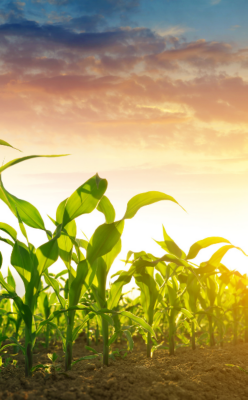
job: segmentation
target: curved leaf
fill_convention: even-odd
[[[214,253],[209,260],[208,263],[209,264],[212,266],[218,267],[220,265],[221,261],[224,256],[230,249],[235,248],[239,250],[246,256],[248,255],[240,248],[233,245],[226,245],[224,246],[223,246]]]
[[[188,254],[186,258],[187,259],[192,259],[196,257],[201,249],[203,249],[215,244],[224,243],[229,243],[231,242],[226,239],[221,237],[209,237],[202,240],[198,241],[191,246]]]
[[[9,225],[5,223],[0,223],[0,230],[4,231],[6,233],[15,241],[17,238],[17,234],[16,230]]]
[[[127,205],[126,213],[125,214],[123,218],[124,219],[129,219],[133,217],[138,211],[140,208],[154,203],[160,201],[164,200],[168,200],[173,202],[177,204],[182,208],[180,205],[173,197],[161,192],[157,191],[149,191],[151,192],[147,192],[139,194],[130,199]]]
[[[97,207],[97,210],[103,213],[105,217],[106,223],[113,223],[115,219],[115,210],[112,204],[109,199],[105,196],[103,196],[100,201]]]
[[[1,139],[0,140],[0,145],[7,146],[17,150],[21,152],[22,151],[14,147],[7,142]]]
[[[142,318],[135,316],[135,315],[128,311],[121,311],[118,313],[130,319],[135,322],[145,330],[148,332],[150,332],[153,337],[156,337],[155,333],[150,325],[145,322]]]
[[[7,291],[11,297],[14,301],[31,335],[32,318],[32,314],[28,306],[24,304],[22,300],[16,293],[13,288],[13,287],[6,283],[0,271],[0,283]]]
[[[1,167],[0,168],[0,173],[2,173],[2,172],[10,167],[15,165],[21,162],[31,159],[36,158],[40,158],[40,157],[44,158],[49,158],[60,157],[70,155],[68,154],[65,154],[61,155],[36,155],[28,156],[12,160],[7,163]]]
[[[18,212],[20,216],[22,221],[27,225],[31,227],[36,229],[40,229],[46,231],[45,227],[44,222],[38,210],[30,203],[24,200],[22,200],[9,193],[4,187],[2,181],[0,174],[0,199],[9,207],[13,214],[17,217],[16,207],[18,208]]]
[[[159,244],[162,249],[169,253],[174,255],[178,257],[178,258],[185,259],[186,255],[173,240],[167,233],[163,225],[163,233],[164,241],[157,241],[155,240],[156,243]]]
[[[124,227],[124,221],[123,220],[115,222],[109,224],[104,224],[99,226],[94,233],[91,238],[88,245],[87,250],[87,259],[92,265],[97,258],[102,256],[110,252],[119,240],[122,234]]]
[[[62,228],[68,224],[71,221],[80,215],[89,213],[93,211],[102,197],[105,192],[107,188],[107,179],[102,179],[96,174],[77,189],[67,200],[64,211]]]

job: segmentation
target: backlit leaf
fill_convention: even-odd
[[[203,249],[215,244],[224,243],[230,243],[228,240],[221,237],[209,237],[202,240],[198,241],[191,246],[188,254],[186,258],[187,259],[192,259],[196,257],[201,249]]]
[[[63,220],[63,227],[67,225],[71,221],[77,217],[84,214],[91,213],[96,207],[100,199],[101,199],[107,188],[107,180],[98,178],[98,175],[95,175],[78,188],[71,196],[67,199],[64,211]]]
[[[21,152],[22,151],[14,147],[5,141],[1,139],[0,140],[0,145],[7,146],[12,148]]]
[[[129,219],[133,217],[138,211],[139,209],[143,207],[154,203],[160,201],[164,200],[168,200],[173,202],[177,204],[181,207],[177,201],[172,197],[168,195],[158,191],[149,191],[151,192],[142,193],[137,195],[130,199],[127,205],[126,213],[125,214],[123,218],[124,219]]]

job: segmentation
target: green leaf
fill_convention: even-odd
[[[163,225],[163,233],[164,241],[157,241],[155,240],[156,243],[159,244],[162,249],[169,253],[174,255],[178,257],[178,258],[185,259],[186,255],[173,240],[167,233]]]
[[[82,260],[78,265],[77,269],[76,276],[73,280],[69,291],[69,305],[71,306],[75,306],[78,304],[79,300],[89,288],[91,285],[95,276],[96,270],[96,264],[91,265],[88,261],[89,260]]]
[[[14,267],[22,279],[26,289],[27,291],[27,286],[28,284],[31,280],[31,274],[33,269],[33,265],[29,250],[25,244],[17,240],[14,245],[11,255],[11,263],[13,267]]]
[[[14,244],[11,240],[0,237],[0,241],[1,241],[10,245],[11,245],[13,248]]]
[[[43,273],[45,271],[54,263],[57,261],[59,253],[58,250],[57,238],[53,238],[53,239],[44,244],[38,248],[36,252],[36,256],[38,261],[38,271],[40,277]]]
[[[124,219],[129,219],[133,217],[138,211],[140,208],[154,203],[163,200],[168,200],[173,202],[177,204],[182,208],[176,200],[172,197],[168,195],[161,192],[155,191],[149,191],[151,192],[142,193],[137,195],[130,199],[127,205],[127,207],[126,212],[123,218]]]
[[[208,263],[209,264],[212,266],[218,267],[220,265],[221,261],[224,256],[230,249],[235,248],[239,250],[246,256],[247,256],[245,252],[240,248],[232,245],[226,245],[224,246],[223,246],[214,253],[209,260]]]
[[[4,187],[2,181],[0,174],[0,199],[9,207],[13,214],[17,217],[16,207],[17,208],[22,221],[27,225],[31,227],[36,229],[40,229],[46,231],[43,220],[38,210],[30,203],[24,200],[19,199],[8,192]]]
[[[64,212],[65,208],[68,198],[64,200],[59,204],[59,205],[56,212],[56,222],[54,221],[52,221],[56,224],[57,221],[58,224],[62,224],[63,220]]]
[[[54,290],[59,301],[62,307],[65,308],[66,302],[64,298],[60,295],[59,284],[57,280],[53,278],[48,274],[47,269],[44,273],[44,278],[47,284],[51,286]]]
[[[169,298],[170,305],[173,306],[176,304],[177,298],[177,294],[176,290],[173,287],[172,288],[168,282],[167,287]]]
[[[111,284],[110,288],[109,297],[107,304],[108,309],[112,309],[116,307],[118,305],[121,295],[123,286],[129,283],[130,282],[134,271],[132,270],[133,271],[128,270],[130,271],[122,271],[119,277],[115,282]]]
[[[13,276],[8,266],[8,271],[7,282],[14,290],[15,292],[16,288],[16,284]]]
[[[129,344],[129,348],[131,352],[132,351],[134,346],[134,344],[131,334],[132,333],[128,330],[124,330],[123,332],[127,339]]]
[[[105,217],[106,221],[106,223],[113,223],[115,219],[115,210],[109,199],[105,196],[103,196],[100,201],[97,207],[97,210],[103,213]]]
[[[96,207],[100,199],[101,199],[107,188],[107,180],[99,178],[98,175],[95,175],[77,189],[68,199],[65,206],[63,218],[63,222],[62,227],[66,226],[67,224],[78,216],[92,212]]]
[[[7,146],[17,150],[21,152],[22,151],[14,147],[5,141],[0,139],[0,145]]]
[[[60,157],[70,155],[68,154],[64,154],[62,155],[36,155],[28,156],[12,160],[1,167],[0,168],[0,174],[5,170],[10,167],[26,160],[43,157],[47,158]]]
[[[56,280],[60,277],[66,274],[68,274],[68,270],[66,270],[68,269],[64,270],[58,273],[55,277]]]
[[[140,294],[141,302],[142,306],[145,317],[149,324],[152,326],[153,322],[154,312],[155,305],[158,298],[159,293],[156,287],[156,283],[153,277],[149,274],[144,272],[143,273],[134,275],[136,284],[138,285],[141,291],[141,296]]]
[[[184,308],[182,308],[181,307],[180,312],[182,312],[187,318],[192,319],[194,318],[193,314],[188,310]]]
[[[26,230],[22,220],[19,214],[17,207],[16,208],[16,213],[20,229],[23,235],[27,241],[28,244],[29,242]]]
[[[14,301],[30,333],[31,333],[32,319],[32,314],[28,306],[24,304],[22,300],[16,293],[13,288],[13,287],[6,283],[0,271],[0,284],[6,289],[9,294]]]
[[[92,265],[96,259],[110,252],[115,245],[116,245],[120,238],[122,234],[124,227],[124,221],[123,220],[115,222],[109,224],[104,224],[99,226],[94,233],[91,238],[88,245],[87,250],[87,259]]]
[[[79,333],[82,329],[86,323],[86,322],[90,320],[91,318],[89,314],[87,314],[84,318],[82,322],[75,328],[74,328],[72,336],[72,341],[74,342],[76,339]]]
[[[198,241],[191,246],[188,254],[186,258],[187,259],[192,259],[196,257],[201,249],[203,249],[215,244],[224,243],[230,243],[228,240],[221,237],[209,237],[202,240]]]
[[[98,303],[100,307],[104,308],[105,307],[106,297],[106,286],[107,276],[110,269],[114,261],[120,252],[121,250],[121,239],[119,239],[119,240],[115,246],[113,247],[111,251],[96,260],[97,264],[96,274],[93,283],[92,290],[97,302]]]
[[[2,253],[0,251],[0,269],[1,269],[3,261]]]
[[[17,238],[17,233],[14,228],[13,228],[9,225],[5,223],[0,223],[0,230],[4,231],[6,233],[15,241]]]
[[[156,337],[155,333],[150,325],[145,322],[142,318],[136,316],[130,312],[128,311],[121,311],[118,313],[130,319],[135,322],[145,330],[148,332],[150,332],[152,336]]]

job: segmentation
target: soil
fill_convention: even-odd
[[[181,348],[176,350],[175,356],[169,356],[168,350],[158,350],[151,359],[147,359],[145,345],[139,341],[135,345],[133,352],[128,354],[125,358],[118,357],[115,361],[111,360],[109,367],[102,367],[100,360],[87,360],[81,361],[74,365],[71,371],[64,372],[63,366],[64,360],[62,350],[57,346],[51,346],[48,351],[40,347],[36,349],[34,356],[34,364],[49,364],[47,353],[55,352],[59,355],[56,365],[61,361],[61,370],[57,371],[52,367],[49,373],[42,369],[36,371],[31,378],[24,378],[24,357],[20,355],[14,357],[18,362],[16,366],[10,365],[1,368],[0,377],[0,400],[50,400],[54,399],[63,400],[140,400],[210,400],[214,399],[225,400],[248,400],[248,359],[248,344],[241,343],[236,346],[227,345],[222,349],[217,348],[198,347],[194,352],[189,348]],[[85,341],[82,337],[77,340],[73,350],[73,359],[75,360],[89,353],[85,349]],[[102,351],[102,343],[97,346],[92,345],[98,352]],[[226,366],[231,363],[235,366]]]

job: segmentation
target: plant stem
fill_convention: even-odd
[[[223,347],[223,328],[222,321],[220,321],[219,332],[220,347]]]
[[[29,331],[28,330],[26,326],[25,329],[25,376],[28,377],[32,375],[31,369],[32,371],[33,358],[33,354],[32,345],[30,339]]]
[[[237,345],[237,336],[238,332],[237,315],[236,300],[235,298],[235,303],[233,307],[233,329],[234,333],[233,344],[236,345]]]
[[[96,325],[95,339],[96,345],[98,345],[99,335],[99,331],[98,322]]]
[[[90,346],[90,335],[89,331],[90,327],[89,325],[89,321],[87,321],[87,342],[86,340],[87,346]]]
[[[193,320],[191,324],[192,339],[192,349],[194,350],[196,349],[195,342],[195,328]]]
[[[47,323],[46,330],[46,339],[45,346],[46,344],[46,349],[48,349],[49,345],[49,328],[50,328],[48,324]]]
[[[210,315],[208,316],[209,324],[209,333],[210,347],[214,347],[215,345],[214,333],[213,326],[212,316]]]
[[[245,309],[245,343],[247,343],[248,341],[248,309]]]
[[[68,312],[68,316],[67,319],[68,323],[67,330],[66,342],[65,357],[65,369],[66,371],[71,370],[72,354],[72,341],[73,327],[75,312]]]
[[[102,326],[103,344],[103,365],[109,366],[108,365],[109,359],[109,355],[108,338],[108,321],[102,317]]]
[[[147,358],[151,358],[151,334],[149,331],[147,334]]]
[[[174,355],[174,322],[172,317],[169,317],[169,353],[170,355]]]

